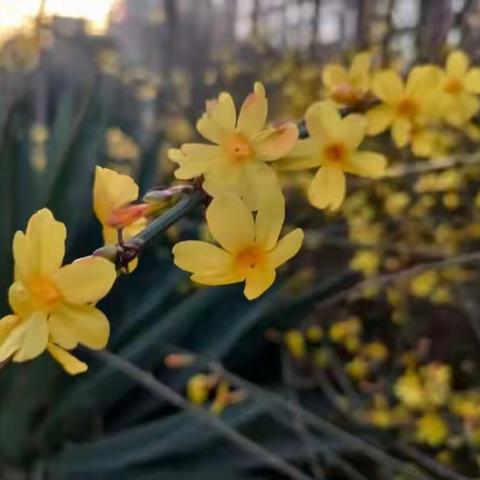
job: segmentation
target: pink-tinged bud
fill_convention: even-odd
[[[139,204],[137,205],[132,205],[122,208],[117,209],[112,213],[108,219],[107,224],[111,227],[117,229],[125,228],[130,225],[137,220],[144,217],[150,213],[151,209],[151,204]]]
[[[166,356],[164,360],[164,363],[167,368],[175,369],[188,367],[194,364],[196,360],[195,355],[187,354],[174,353]]]

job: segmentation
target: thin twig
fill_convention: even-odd
[[[265,464],[280,473],[294,480],[314,480],[310,476],[305,474],[276,455],[246,437],[230,426],[217,416],[200,407],[193,405],[176,392],[161,382],[151,374],[143,370],[126,360],[107,350],[102,351],[91,351],[93,355],[124,374],[144,387],[160,398],[169,402],[179,408],[192,413],[193,417],[205,423],[220,433],[227,439],[246,452],[261,459]]]
[[[324,480],[326,477],[322,467],[319,462],[312,447],[312,438],[303,418],[302,412],[299,408],[300,404],[295,386],[294,375],[292,364],[290,359],[284,350],[282,350],[282,372],[286,384],[290,389],[290,402],[291,402],[294,419],[293,426],[299,438],[303,445],[306,460],[315,479],[320,480]]]
[[[406,280],[432,269],[439,269],[461,264],[480,261],[480,252],[472,252],[448,258],[435,261],[418,264],[410,268],[387,274],[380,275],[366,279],[355,284],[353,286],[347,287],[317,304],[317,308],[329,307],[348,297],[348,296],[357,291],[372,287],[379,288],[398,281]]]

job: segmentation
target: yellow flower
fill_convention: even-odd
[[[364,98],[368,92],[370,84],[370,77],[371,55],[367,52],[363,52],[355,55],[349,70],[338,64],[329,64],[325,66],[322,72],[322,80],[326,88],[326,92],[328,97],[340,105],[354,105]]]
[[[379,267],[380,263],[379,253],[370,249],[365,249],[363,250],[358,250],[350,262],[350,268],[362,272],[364,276],[368,277],[378,272]]]
[[[197,123],[197,129],[202,136],[215,144],[186,143],[179,149],[169,150],[169,158],[180,165],[175,172],[176,178],[184,180],[204,175],[203,189],[214,198],[223,193],[232,193],[241,197],[252,211],[258,210],[262,198],[273,190],[279,190],[278,178],[269,163],[284,157],[291,152],[298,138],[298,128],[292,123],[286,123],[276,127],[265,127],[268,105],[263,85],[257,82],[252,93],[245,99],[237,119],[233,98],[227,93],[221,93],[217,100],[208,102],[206,112]]]
[[[382,104],[371,109],[367,114],[368,125],[367,129],[368,135],[376,135],[390,128],[392,137],[397,147],[404,147],[412,141],[412,134],[418,134],[417,130],[436,114],[432,97],[440,81],[441,73],[439,69],[428,66],[412,68],[405,85],[397,72],[390,70],[385,70],[376,74],[372,82],[372,91],[380,99]],[[426,139],[419,138],[418,149],[421,153],[420,142]]]
[[[9,291],[9,302],[16,315],[10,315],[0,320],[0,362],[12,356],[14,362],[22,362],[35,358],[47,348],[54,358],[59,361],[68,372],[73,374],[86,370],[86,365],[80,362],[66,351],[74,348],[80,343],[92,349],[103,349],[107,343],[109,335],[109,324],[105,315],[93,305],[107,294],[116,278],[116,272],[113,264],[102,258],[91,257],[78,260],[66,266],[61,266],[65,251],[66,230],[64,224],[55,220],[49,209],[42,209],[31,217],[25,233],[18,231],[15,235],[13,243],[13,252],[15,263],[15,280]]]
[[[308,190],[309,203],[320,209],[329,208],[334,210],[339,208],[345,197],[346,183],[345,172],[372,178],[377,178],[383,175],[386,165],[386,158],[381,154],[365,151],[358,151],[358,147],[364,138],[365,132],[365,119],[359,115],[350,115],[342,119],[332,102],[327,101],[314,103],[306,112],[305,119],[310,138],[299,141],[291,155],[279,163],[280,167],[287,170],[301,170],[320,166]]]
[[[410,280],[409,285],[410,292],[414,295],[418,297],[428,297],[432,292],[435,287],[438,283],[439,279],[437,271],[432,270],[428,270],[416,276]]]
[[[406,406],[413,409],[417,409],[425,406],[426,398],[421,379],[418,374],[413,371],[407,371],[404,375],[400,376],[395,383],[394,388],[394,392],[398,399]]]
[[[247,206],[236,195],[225,195],[214,198],[208,209],[206,216],[208,225],[214,239],[219,243],[220,247],[201,241],[186,241],[178,243],[173,250],[175,264],[180,268],[192,273],[191,279],[196,282],[208,285],[220,285],[246,281],[244,294],[250,300],[259,296],[273,284],[276,274],[276,269],[296,254],[300,248],[304,237],[302,229],[296,229],[286,235],[280,241],[278,238],[284,221],[285,207],[283,196],[279,194],[262,204],[255,219]]]
[[[298,359],[305,357],[306,353],[306,348],[305,339],[301,331],[292,329],[285,333],[284,338],[285,346],[293,358]]]
[[[133,179],[127,175],[123,175],[109,169],[96,166],[93,196],[94,211],[103,228],[103,236],[106,244],[113,244],[117,243],[118,237],[117,230],[111,226],[111,220],[115,213],[132,202],[138,200],[139,188]],[[123,238],[126,240],[134,236],[145,228],[146,222],[144,218],[140,218],[123,229]]]
[[[447,423],[436,413],[426,413],[416,421],[416,427],[415,436],[417,441],[428,445],[432,447],[437,447],[443,444],[446,440],[448,438],[449,430]]]
[[[470,68],[470,61],[467,55],[463,51],[455,50],[449,54],[446,63],[444,76],[442,80],[440,101],[443,115],[448,124],[459,127],[467,123],[480,109],[480,102],[476,95],[480,93],[480,68]]]

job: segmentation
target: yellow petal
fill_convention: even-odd
[[[423,130],[422,132],[415,134],[412,138],[412,150],[415,155],[421,157],[429,157],[432,153],[435,141],[434,135],[428,130]]]
[[[23,321],[16,315],[7,315],[0,320],[0,363],[6,360],[20,347],[21,335],[22,330],[19,328]]]
[[[288,122],[276,128],[267,129],[269,130],[253,138],[251,142],[256,154],[257,159],[261,161],[273,161],[282,158],[291,153],[298,139],[298,129],[296,125],[290,122]]]
[[[322,71],[322,80],[325,86],[331,90],[334,90],[337,86],[349,83],[348,82],[348,76],[345,68],[340,65],[334,64],[329,64],[324,67]]]
[[[367,125],[365,117],[361,115],[355,114],[351,114],[343,119],[343,123],[345,131],[345,135],[344,139],[343,139],[348,146],[351,150],[355,150],[359,146],[363,139],[365,135],[366,125]]]
[[[230,94],[224,92],[219,95],[218,99],[207,102],[207,110],[203,117],[197,122],[197,129],[202,136],[211,141],[218,144],[222,142],[224,136],[234,131],[236,120],[236,109],[232,98]]]
[[[51,313],[49,319],[49,327],[52,340],[57,344],[66,349],[71,349],[75,347],[80,343],[92,349],[104,349],[108,342],[110,330],[108,319],[101,311],[90,305],[74,305],[63,303]]]
[[[65,247],[66,229],[64,224],[55,220],[49,209],[42,209],[37,212],[30,218],[25,235],[21,232],[17,232],[14,239],[13,250],[17,273],[24,279],[34,275],[48,275],[58,269],[61,265],[65,251]]]
[[[276,172],[267,164],[260,162],[251,162],[245,165],[243,181],[241,186],[240,195],[248,209],[251,211],[257,211],[264,200],[274,193],[281,192],[280,184]]]
[[[280,232],[282,228],[285,216],[285,200],[281,192],[272,192],[272,194],[265,198],[258,211],[255,223],[255,239],[256,243],[262,245],[266,251],[273,248],[277,242]]]
[[[470,64],[470,61],[467,55],[463,52],[459,50],[455,50],[450,53],[447,58],[446,67],[448,74],[456,76],[461,77],[466,73]]]
[[[221,196],[214,198],[207,210],[206,217],[209,229],[217,242],[228,252],[235,253],[253,244],[255,231],[253,217],[246,205],[240,198],[234,195],[225,194]]]
[[[248,270],[250,274],[246,277],[245,282],[244,295],[248,300],[252,300],[258,297],[263,293],[273,284],[275,279],[276,273],[274,269],[264,268],[258,268]]]
[[[114,264],[104,258],[96,257],[91,257],[78,260],[69,265],[64,266],[52,276],[52,280],[63,295],[66,301],[76,304],[95,303],[105,296],[110,290],[116,278],[116,272]]]
[[[215,168],[218,164],[224,160],[224,154],[220,147],[216,145],[194,144],[184,144],[180,150],[176,149],[171,149],[168,153],[170,159],[179,164],[179,168],[175,172],[176,178],[185,180],[194,178],[204,174],[210,169]]]
[[[241,108],[238,120],[237,130],[246,137],[249,138],[258,133],[263,127],[266,121],[268,110],[268,103],[262,83],[257,82],[254,88],[254,92],[248,95]]]
[[[406,85],[406,92],[418,98],[423,102],[426,102],[438,86],[443,76],[442,71],[437,67],[427,65],[425,66],[419,66],[415,67],[410,71]]]
[[[467,73],[464,78],[464,83],[466,90],[472,93],[480,94],[480,68],[472,68]]]
[[[303,229],[297,228],[286,235],[278,242],[274,249],[269,252],[268,257],[269,264],[271,268],[275,269],[282,265],[298,253],[302,245],[304,237]]]
[[[232,271],[233,265],[233,257],[229,253],[214,245],[200,241],[183,241],[174,246],[172,252],[174,256],[174,261],[175,265],[183,270],[193,273],[204,275],[223,275]]]
[[[345,175],[341,169],[332,167],[321,167],[316,174],[308,190],[308,197],[311,204],[317,208],[322,209],[328,208],[334,210],[338,209],[344,200],[346,187]]]
[[[47,315],[43,312],[35,312],[28,318],[22,322],[18,329],[21,330],[20,339],[17,350],[13,357],[13,362],[22,362],[33,359],[41,354],[47,347],[49,331],[48,330]]]
[[[353,82],[357,84],[363,80],[368,80],[368,74],[371,64],[371,54],[368,52],[362,52],[354,56],[349,72],[349,76]],[[367,87],[367,84],[362,86]]]
[[[386,105],[380,105],[369,110],[366,115],[367,125],[367,135],[376,135],[386,130],[391,124],[394,118],[394,112],[390,106]]]
[[[391,130],[392,137],[397,147],[401,148],[405,146],[409,143],[412,126],[411,122],[405,118],[399,117],[394,121],[392,125]]]
[[[191,280],[197,283],[210,286],[227,285],[231,284],[238,283],[244,280],[242,276],[237,273],[233,272],[222,274],[212,275],[194,274],[190,276]]]
[[[85,363],[79,360],[75,357],[65,350],[57,346],[52,343],[49,343],[47,349],[54,359],[61,364],[62,368],[70,375],[76,375],[87,371],[88,367]]]
[[[350,157],[346,170],[350,173],[364,177],[373,178],[378,178],[384,175],[387,164],[386,156],[375,152],[363,151],[361,152],[354,152]]]
[[[139,191],[138,186],[132,178],[127,175],[123,175],[107,168],[97,167],[96,166],[93,199],[95,214],[100,222],[105,225],[113,212],[114,211],[138,199]]]
[[[372,91],[379,99],[388,104],[395,104],[400,100],[403,94],[404,90],[403,82],[398,73],[393,70],[385,70],[375,74],[372,81]]]
[[[321,143],[311,138],[298,140],[291,154],[287,157],[277,162],[276,166],[283,170],[301,170],[320,166],[321,162]]]
[[[344,138],[345,128],[338,112],[333,103],[328,101],[322,101],[313,104],[308,109],[305,115],[305,120],[310,136],[316,138],[323,140],[329,138]]]

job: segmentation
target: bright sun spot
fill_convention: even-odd
[[[101,30],[105,27],[108,13],[115,0],[46,0],[45,11],[46,15],[58,15],[70,17],[83,18],[89,20],[95,30]],[[4,30],[14,28],[20,26],[25,20],[34,18],[38,11],[40,4],[40,0],[0,0],[0,29]]]

